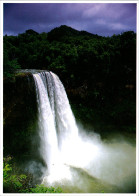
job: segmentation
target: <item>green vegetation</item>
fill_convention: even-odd
[[[30,155],[30,148],[33,144],[33,155],[40,158],[36,153],[38,148],[37,144],[32,142],[30,136],[35,134],[36,127],[35,123],[37,118],[37,112],[34,85],[30,76],[24,77],[27,74],[14,74],[17,69],[29,69],[50,70],[56,73],[60,78],[65,87],[74,113],[77,120],[83,122],[84,125],[93,125],[95,131],[108,134],[117,130],[128,133],[131,137],[135,136],[136,130],[136,34],[132,31],[124,32],[118,35],[114,35],[110,37],[104,37],[96,35],[83,31],[79,31],[63,25],[54,29],[48,33],[38,33],[31,29],[17,36],[4,36],[4,156],[10,154],[15,157],[23,155]],[[50,188],[39,185],[32,187],[28,187],[30,176],[19,174],[13,170],[13,166],[8,161],[4,160],[4,190],[10,192],[31,192],[35,193],[48,192],[61,192],[61,189]]]
[[[17,36],[4,36],[4,76],[10,76],[11,70],[13,71],[18,68],[25,69],[39,69],[50,70],[58,74],[64,85],[70,97],[70,101],[75,103],[76,101],[85,105],[89,108],[95,108],[99,110],[103,109],[103,111],[104,117],[118,105],[130,105],[126,102],[132,103],[131,113],[133,114],[131,121],[135,124],[135,116],[136,78],[136,34],[132,31],[125,32],[118,35],[114,35],[111,37],[104,37],[96,35],[83,31],[79,31],[63,25],[60,27],[54,29],[48,33],[42,33],[40,34],[32,30],[28,30],[24,33],[20,34]],[[114,115],[112,115],[110,120],[116,119]],[[115,113],[115,115],[119,115],[119,113]],[[128,118],[125,122],[129,122]],[[130,114],[130,111],[125,112]]]
[[[62,189],[60,187],[56,188],[52,187],[46,187],[42,184],[40,185],[36,185],[36,187],[34,188],[29,189],[31,190],[31,193],[62,193]]]
[[[14,166],[12,161],[13,161],[11,156],[7,156],[9,157],[4,158],[3,178],[3,181],[4,193],[62,193],[62,189],[60,187],[56,188],[52,187],[45,187],[43,184],[39,185],[28,185],[30,184],[32,180],[32,176],[29,174],[20,174],[20,173],[15,165]]]
[[[28,180],[29,180],[27,176],[23,174],[19,174],[16,170],[15,166],[12,167],[12,165],[11,160],[12,162],[12,158],[13,157],[9,156],[5,158],[4,159],[3,177],[3,182],[4,192],[16,192],[14,193],[22,191],[26,186]]]
[[[26,69],[37,69],[50,70],[56,73],[60,78],[64,85],[77,120],[79,120],[86,124],[90,123],[94,124],[97,123],[109,124],[120,127],[131,127],[126,129],[135,133],[136,121],[136,34],[132,31],[124,32],[118,35],[114,35],[110,37],[104,37],[96,35],[83,31],[79,31],[63,25],[60,27],[54,29],[48,33],[38,33],[31,29],[17,36],[4,36],[4,78],[11,75],[17,68]],[[10,100],[8,98],[4,105],[5,107]],[[6,100],[6,92],[4,98]]]

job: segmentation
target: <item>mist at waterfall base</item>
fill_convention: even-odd
[[[41,183],[47,186],[60,186],[66,192],[99,192],[101,189],[109,192],[135,192],[136,182],[135,176],[136,176],[136,154],[135,146],[126,141],[117,139],[105,142],[101,140],[101,138],[99,134],[93,132],[86,132],[81,125],[77,125],[73,114],[63,85],[59,79],[58,76],[51,72],[42,72],[38,73],[34,73],[33,76],[35,82],[38,108],[38,133],[40,140],[39,153],[45,163],[45,166],[38,162],[30,161],[27,166],[29,172],[30,172],[35,176],[38,169],[41,174]]]

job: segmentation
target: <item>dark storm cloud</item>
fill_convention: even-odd
[[[136,31],[136,4],[134,3],[131,4],[127,3],[8,3],[4,5],[4,34],[11,34],[15,35],[23,32],[28,29],[33,29],[38,32],[48,32],[52,29],[58,26],[63,25],[67,25],[72,27],[78,30],[85,30],[89,32],[101,35],[110,35],[120,33],[124,31],[131,30]]]

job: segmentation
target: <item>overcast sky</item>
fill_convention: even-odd
[[[123,32],[132,30],[136,32],[136,3],[77,3],[4,3],[4,34],[11,35],[16,35],[24,32],[28,29],[32,29],[40,33],[43,32],[48,32],[52,29],[61,25],[65,25],[69,26],[78,30],[84,30],[89,32],[95,34],[106,36],[110,36],[114,34],[119,34]]]

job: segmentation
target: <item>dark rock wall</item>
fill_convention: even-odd
[[[35,133],[37,124],[36,125],[37,115],[37,108],[36,99],[35,84],[33,78],[31,74],[27,74],[23,73],[25,74],[18,74],[10,80],[5,78],[4,82],[3,101],[4,99],[3,105],[4,127],[4,132],[3,136],[4,144],[4,155],[10,154],[15,156],[18,155],[25,155],[26,153],[28,156],[31,151],[32,137]]]

